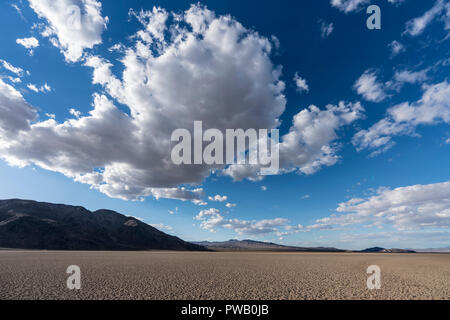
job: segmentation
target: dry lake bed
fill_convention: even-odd
[[[251,300],[272,299],[450,299],[450,254],[406,254],[324,253],[240,252],[108,252],[26,251],[0,250],[0,299],[190,299],[219,299],[223,300],[244,299]],[[371,290],[367,289],[367,267],[375,264],[381,268],[381,290]],[[70,265],[80,266],[81,275],[81,290],[71,290],[67,289],[67,280],[70,275],[65,272]]]

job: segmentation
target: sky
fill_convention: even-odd
[[[450,245],[450,44],[450,1],[386,0],[257,1],[191,1],[6,0],[0,4],[0,157],[0,199],[18,198],[85,206],[89,210],[108,208],[136,218],[188,241],[240,239],[251,239],[303,246],[330,246],[349,249],[360,249],[373,246],[411,248],[445,247]],[[263,128],[280,130],[280,171],[278,175],[260,177],[255,166],[175,165],[170,159],[171,133],[178,128],[190,128],[200,119],[205,128]],[[366,25],[368,7],[374,4],[380,7],[381,29],[369,30]]]

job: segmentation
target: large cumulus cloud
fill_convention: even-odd
[[[13,165],[22,166],[32,164],[61,173],[77,181],[88,184],[109,196],[125,199],[139,199],[146,196],[187,200],[202,204],[203,190],[198,185],[214,170],[221,170],[236,179],[246,178],[256,179],[257,168],[249,166],[244,168],[200,165],[174,165],[171,160],[171,133],[177,128],[192,130],[194,121],[203,120],[203,129],[214,128],[220,129],[277,128],[280,124],[279,118],[285,109],[284,83],[280,80],[281,68],[273,64],[270,58],[272,44],[268,39],[245,27],[230,16],[219,16],[202,6],[196,5],[178,15],[157,7],[150,11],[129,12],[142,23],[142,29],[137,32],[128,45],[121,44],[116,46],[122,54],[120,61],[124,71],[119,75],[113,72],[113,63],[103,57],[85,53],[83,64],[92,70],[92,81],[102,92],[94,95],[93,108],[88,115],[74,118],[61,123],[51,119],[44,121],[33,121],[34,108],[28,106],[29,114],[24,114],[20,130],[12,139],[0,131],[0,156]],[[281,139],[280,150],[282,171],[298,171],[308,174],[335,163],[338,159],[336,142],[339,129],[361,117],[363,109],[359,103],[331,105],[322,110],[314,106],[299,112],[295,117],[291,131]],[[126,113],[117,107],[119,103],[129,108]],[[72,60],[80,58],[76,50]],[[67,47],[64,52],[70,55],[71,48]],[[85,0],[85,5],[95,3]],[[24,104],[23,98],[17,104]]]
[[[183,184],[199,184],[209,173],[211,168],[206,166],[175,166],[170,159],[170,139],[172,131],[178,128],[192,129],[194,120],[202,120],[204,128],[217,128],[221,130],[228,128],[273,128],[279,125],[278,118],[285,110],[284,84],[279,80],[280,72],[270,61],[271,43],[265,38],[246,28],[229,16],[218,16],[203,7],[194,6],[181,15],[174,15],[156,7],[153,11],[136,13],[144,28],[136,33],[133,43],[124,50],[122,61],[124,70],[121,78],[116,77],[109,68],[113,65],[102,57],[90,56],[85,59],[85,65],[93,69],[93,82],[102,85],[109,96],[102,94],[95,94],[92,110],[89,115],[59,123],[52,119],[33,123],[8,144],[0,146],[0,154],[12,164],[23,165],[33,163],[46,169],[60,172],[81,182],[87,183],[113,197],[134,199],[149,195],[192,200],[198,199],[201,194],[198,189],[191,191],[177,187]],[[130,114],[124,113],[116,107],[114,100],[127,106]]]
[[[30,122],[36,118],[36,110],[26,102],[20,92],[19,92],[13,87],[0,79],[0,135],[5,141],[2,142],[6,144],[8,140],[13,138],[23,130],[30,130]]]

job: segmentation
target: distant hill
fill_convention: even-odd
[[[342,252],[344,251],[335,248],[317,247],[304,247],[286,246],[274,243],[250,240],[237,240],[233,239],[228,241],[218,242],[212,242],[206,241],[198,242],[194,242],[195,244],[207,247],[208,249],[220,251],[292,251],[315,252]]]
[[[373,248],[368,248],[360,251],[360,252],[375,253],[415,253],[415,251],[414,250],[402,249],[392,248],[394,249],[387,249],[380,247],[371,247]]]
[[[439,253],[450,253],[450,247],[445,247],[443,248],[437,248],[419,249],[413,249],[417,252],[422,252]]]
[[[363,252],[381,252],[386,249],[383,248],[381,247],[373,247],[371,248],[367,248],[360,251]]]
[[[119,213],[108,210],[100,210],[92,212],[82,207],[15,199],[13,200],[0,200],[0,247],[9,248],[61,250],[147,250],[151,249],[160,250],[208,250],[202,246],[186,242],[174,236],[168,235],[132,217],[128,217]]]

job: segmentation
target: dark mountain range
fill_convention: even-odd
[[[250,240],[239,240],[231,239],[233,240],[211,242],[207,241],[197,242],[193,242],[193,243],[206,247],[211,250],[218,251],[275,251],[298,252],[354,252],[377,253],[413,253],[416,251],[405,249],[387,249],[380,247],[369,248],[359,251],[343,250],[332,247],[305,247],[287,246],[269,242],[265,242]]]
[[[0,200],[0,247],[30,249],[69,250],[197,250],[208,250],[202,246],[186,242],[174,236],[168,235],[132,217],[128,217],[119,213],[108,210],[100,210],[92,212],[82,207],[15,199],[13,200]]]
[[[38,249],[57,250],[178,250],[203,251],[207,250],[220,251],[275,251],[298,252],[343,252],[347,251],[329,247],[305,247],[287,246],[274,243],[250,240],[231,240],[220,242],[211,242],[207,241],[190,243],[173,236],[168,235],[145,223],[133,217],[129,217],[110,210],[99,210],[92,212],[82,207],[32,201],[28,200],[14,199],[10,200],[0,200],[0,248]],[[412,253],[416,251],[403,249],[387,249],[379,247],[372,247],[357,252],[406,253]]]
[[[371,248],[367,248],[360,251],[363,252],[370,252],[368,253],[377,252],[381,252],[386,249],[382,248],[383,247],[373,247]]]
[[[199,245],[204,246],[212,250],[223,251],[253,251],[287,251],[322,252],[342,252],[344,251],[335,248],[315,247],[310,248],[308,247],[304,247],[286,246],[273,243],[269,242],[265,242],[250,240],[237,240],[233,239],[228,241],[218,242],[211,242],[207,241],[199,242],[193,242]]]

